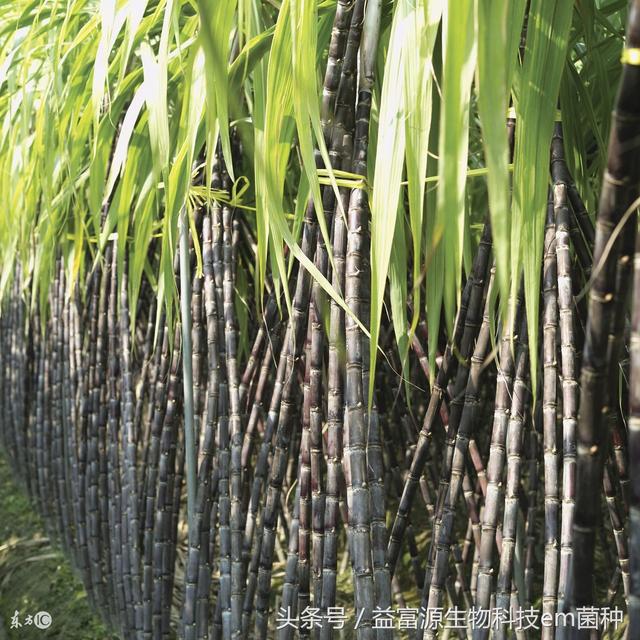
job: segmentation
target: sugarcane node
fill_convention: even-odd
[[[603,182],[612,186],[617,187],[623,187],[627,182],[627,178],[617,178],[611,174],[608,170],[605,170],[603,177]],[[596,222],[597,225],[606,225],[610,227],[614,226],[615,223],[609,221],[605,221],[600,218],[598,218]]]

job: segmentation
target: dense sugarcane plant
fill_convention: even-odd
[[[639,202],[640,1],[302,0],[0,2],[0,441],[18,479],[81,579],[93,606],[120,638],[255,639],[530,638],[636,637],[640,632],[639,346],[640,299],[636,209]]]

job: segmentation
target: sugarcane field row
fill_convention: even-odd
[[[640,0],[512,0],[267,0],[33,3],[0,1],[0,126],[0,335],[0,444],[16,480],[82,582],[92,607],[116,636],[125,639],[299,639],[640,640],[640,233]],[[56,634],[55,621],[40,612],[37,626]],[[15,615],[7,637],[25,637]]]

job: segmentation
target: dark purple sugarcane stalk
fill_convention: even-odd
[[[192,353],[191,357],[193,385],[193,423],[195,446],[199,448],[199,437],[202,433],[204,411],[206,402],[206,379],[204,375],[204,367],[206,363],[206,353],[205,349],[206,339],[206,333],[203,325],[204,313],[203,295],[204,277],[194,273],[191,285],[191,343]]]
[[[122,507],[120,444],[120,404],[118,392],[119,362],[119,326],[117,321],[118,303],[117,245],[114,240],[107,258],[111,260],[107,320],[108,342],[107,348],[108,376],[107,380],[108,416],[107,423],[108,497],[109,505],[108,522],[110,533],[110,552],[112,571],[112,590],[116,608],[117,624],[124,636],[129,630],[125,601],[123,562]]]
[[[559,572],[557,612],[566,613],[571,584],[571,560],[573,552],[572,528],[575,503],[575,483],[576,429],[578,398],[576,351],[576,338],[574,328],[574,316],[570,234],[571,217],[567,195],[567,176],[556,168],[565,166],[559,160],[564,157],[562,145],[562,123],[556,123],[552,146],[552,158],[551,169],[553,181],[554,209],[556,220],[556,234],[557,286],[560,339],[562,405],[562,493]],[[567,629],[562,624],[555,633],[559,640],[566,637]]]
[[[479,394],[485,368],[485,360],[490,349],[491,329],[491,290],[494,281],[495,267],[491,267],[487,287],[482,287],[484,291],[482,306],[483,310],[482,322],[470,360],[461,415],[453,444],[454,449],[450,464],[445,464],[439,487],[432,541],[427,563],[423,593],[423,605],[427,596],[428,608],[439,607],[448,575],[450,545],[453,541],[453,532],[456,504],[461,493],[465,471],[465,461],[468,449],[468,443],[475,430],[480,405]],[[433,629],[425,629],[424,638],[435,637]],[[449,432],[454,429],[450,420]],[[450,416],[453,421],[453,409]]]
[[[605,252],[613,232],[637,196],[640,179],[640,155],[637,148],[640,143],[640,67],[623,63],[622,75],[613,113],[608,152],[607,166],[604,176],[597,221],[593,257],[594,271],[589,294],[588,315],[582,364],[580,401],[577,436],[576,503],[573,531],[574,535],[574,583],[573,604],[577,607],[594,605],[593,584],[595,535],[599,519],[600,503],[592,498],[600,492],[607,441],[606,414],[609,406],[615,399],[610,397],[609,377],[618,362],[611,362],[608,336],[613,319],[624,308],[625,300],[616,296],[616,275],[622,242],[619,237],[606,256]],[[640,1],[634,0],[630,6],[625,47],[640,47]],[[587,637],[588,631],[576,630],[576,638]]]
[[[87,541],[88,534],[86,500],[87,421],[88,411],[87,385],[88,365],[86,356],[83,357],[82,346],[83,337],[81,323],[81,316],[78,306],[80,302],[80,296],[76,289],[70,304],[70,319],[72,327],[72,347],[76,364],[75,374],[76,380],[74,386],[76,398],[75,423],[74,427],[76,443],[77,469],[77,487],[76,492],[77,510],[76,534],[78,549],[78,562],[83,583],[87,592],[91,594],[91,584],[89,560]],[[35,323],[32,327],[35,339],[39,334],[39,329]],[[34,346],[34,356],[37,352],[35,346],[39,344],[39,339]]]
[[[294,365],[301,353],[311,293],[311,285],[310,274],[304,269],[299,269],[292,304],[292,310],[289,325],[288,339],[284,345],[281,355],[286,361],[286,373],[279,408],[274,451],[265,507],[263,514],[263,536],[260,552],[260,563],[258,571],[256,610],[256,637],[265,637],[267,629],[267,612],[275,536],[278,503],[286,468],[288,452],[291,442],[292,414],[295,385]],[[316,245],[317,231],[317,221],[312,201],[304,214],[302,250],[309,257]],[[355,74],[357,55],[357,45],[347,50],[342,68],[342,77]],[[334,201],[333,190],[326,188],[323,193],[323,210],[330,211]],[[353,12],[364,3],[359,0],[354,5]],[[341,149],[333,149],[335,156],[341,157]],[[351,24],[359,29],[360,23],[352,19]],[[339,83],[347,89],[348,84]],[[336,109],[336,116],[340,114],[340,110]]]
[[[51,381],[51,411],[52,445],[51,453],[52,461],[54,510],[57,534],[65,551],[69,551],[68,527],[70,523],[65,521],[66,509],[66,489],[64,479],[63,426],[61,399],[62,391],[62,356],[61,349],[62,311],[61,264],[57,260],[51,295],[51,340],[52,344],[51,357],[52,376]],[[15,425],[13,425],[12,449],[14,450],[14,460],[18,460],[18,455],[15,439]],[[12,378],[15,374],[15,368],[12,366]],[[13,348],[9,354],[13,361]],[[15,315],[15,303],[12,309]],[[18,319],[14,317],[14,325]]]
[[[403,537],[411,508],[426,461],[433,427],[436,422],[449,379],[454,358],[453,351],[458,352],[464,360],[470,356],[472,338],[479,323],[466,323],[467,307],[479,315],[478,307],[480,303],[491,245],[489,224],[487,224],[477,251],[471,274],[466,283],[461,298],[460,305],[454,327],[453,338],[447,345],[436,379],[431,390],[431,394],[408,474],[390,535],[387,553],[387,563],[392,576],[399,556]]]
[[[404,468],[401,472],[400,464],[395,453],[395,444],[391,438],[389,423],[395,424],[394,417],[391,413],[388,419],[383,419],[382,423],[384,438],[384,451],[389,459],[388,465],[395,494],[398,500],[401,496],[404,484],[403,475]],[[406,530],[407,546],[408,544],[412,567],[416,582],[418,588],[424,583],[424,573],[419,559],[413,526],[409,523]]]
[[[109,603],[113,603],[111,591],[111,566],[109,554],[109,545],[110,535],[108,521],[107,464],[105,427],[107,418],[106,411],[106,379],[107,363],[105,362],[107,346],[107,320],[108,286],[110,279],[110,245],[107,245],[99,291],[99,301],[97,307],[97,320],[96,353],[93,385],[91,434],[94,450],[91,456],[94,467],[92,471],[91,502],[89,506],[93,517],[95,543],[93,549],[95,555],[91,558],[92,564],[98,563],[101,572],[100,583],[95,591],[101,592],[101,608],[108,612],[108,616],[113,620],[113,613]]]
[[[538,520],[538,501],[541,477],[544,481],[544,466],[541,462],[544,444],[542,404],[542,400],[538,398],[533,411],[529,411],[529,406],[525,408],[525,420],[524,449],[526,457],[527,477],[526,486],[524,480],[524,472],[519,493],[519,503],[520,511],[524,517],[524,570],[522,575],[524,582],[520,584],[522,591],[517,589],[517,583],[520,578],[520,568],[517,562],[514,568],[514,572],[518,571],[512,580],[512,602],[514,589],[518,591],[519,602],[521,606],[530,606],[534,598],[534,579],[536,575],[536,551]]]
[[[624,513],[620,506],[619,501],[616,494],[614,466],[610,458],[605,464],[603,475],[603,489],[606,503],[610,518],[618,559],[618,564],[620,568],[625,600],[629,595],[630,576],[629,575],[629,561],[628,538],[625,528]]]
[[[136,402],[134,412],[134,432],[136,436],[136,443],[138,472],[137,476],[140,486],[144,486],[144,479],[146,463],[148,456],[153,408],[153,396],[158,372],[160,348],[156,348],[155,342],[156,336],[156,313],[157,305],[154,299],[150,305],[147,321],[147,330],[144,349],[143,361],[139,391],[136,395]],[[144,518],[144,491],[140,490],[139,495],[139,511],[141,523]],[[159,334],[162,328],[159,324]]]
[[[159,356],[158,369],[155,388],[153,394],[153,407],[149,449],[145,467],[146,467],[144,490],[145,490],[144,515],[143,550],[143,636],[146,640],[152,638],[153,626],[153,607],[154,557],[154,537],[156,502],[156,491],[158,480],[162,431],[167,407],[168,383],[170,364],[169,342],[170,338],[169,330],[165,323],[165,316],[163,311],[160,320],[160,332],[157,350]]]
[[[230,481],[231,508],[231,637],[237,638],[241,635],[242,611],[245,579],[242,558],[242,537],[244,529],[244,519],[242,507],[242,466],[241,462],[242,440],[242,429],[239,389],[237,320],[235,309],[235,267],[233,245],[233,219],[234,211],[224,203],[222,209],[223,237],[223,309],[225,333],[225,354],[229,399],[229,422],[231,453]],[[230,192],[231,186],[228,174],[223,172],[223,186],[226,192]]]
[[[272,339],[272,335],[280,321],[278,310],[278,304],[274,295],[270,295],[266,305],[262,320],[259,325],[258,331],[254,340],[248,360],[243,371],[239,387],[239,399],[244,412],[246,413],[249,405],[249,392],[250,382],[254,376],[256,369],[260,363],[264,361],[262,356],[263,350],[268,349]]]
[[[207,358],[208,375],[207,380],[206,403],[203,414],[203,425],[199,450],[198,478],[193,530],[189,530],[189,544],[186,569],[185,595],[182,618],[185,639],[204,637],[208,631],[210,600],[210,589],[213,558],[210,554],[210,541],[213,536],[209,527],[214,501],[218,485],[218,467],[213,471],[214,444],[218,414],[220,367],[220,361],[218,351],[218,312],[214,278],[211,215],[209,207],[203,217],[202,228],[203,252],[203,293],[206,324]]]
[[[132,360],[131,337],[128,290],[128,263],[125,256],[120,284],[120,320],[119,324],[120,338],[120,400],[121,404],[123,473],[122,490],[123,519],[122,526],[124,546],[123,551],[125,568],[124,575],[125,598],[128,610],[129,626],[137,632],[142,630],[141,547],[141,523],[139,511],[140,490],[138,484],[137,451],[138,435],[135,430],[135,408],[134,375]],[[147,330],[142,377],[143,385],[145,381],[146,367],[150,353],[150,325]]]
[[[251,406],[244,435],[242,451],[242,464],[244,477],[248,480],[250,471],[249,464],[253,456],[253,450],[259,437],[258,428],[259,422],[264,419],[264,399],[268,390],[269,379],[274,361],[274,353],[278,352],[280,345],[280,327],[274,329],[264,353],[253,395]]]
[[[515,367],[515,378],[513,388],[513,397],[505,442],[506,450],[507,476],[504,505],[502,543],[496,589],[496,608],[509,610],[512,594],[513,571],[518,515],[518,492],[520,483],[522,463],[521,452],[526,407],[530,393],[529,384],[529,349],[526,322],[522,322],[519,344]],[[496,638],[505,638],[506,629],[501,624],[496,631]]]
[[[553,616],[556,610],[559,555],[559,468],[557,434],[557,348],[556,339],[558,328],[558,297],[556,245],[556,230],[554,200],[550,192],[545,225],[542,284],[543,304],[543,392],[542,397],[544,481],[544,566],[542,612]],[[553,637],[553,627],[544,625],[541,636],[547,640]]]
[[[314,332],[313,324],[320,324],[313,301],[310,306],[307,334],[307,342],[305,348],[305,370],[303,386],[302,419],[302,429],[299,460],[298,465],[298,481],[296,489],[298,524],[298,540],[296,558],[291,560],[292,564],[297,562],[297,589],[298,593],[296,610],[302,612],[310,603],[310,572],[311,494],[310,426],[311,418],[311,361],[313,357],[322,357],[322,352],[311,355],[312,349],[317,348],[321,334],[318,328]],[[309,637],[311,630],[305,627],[299,630],[301,637]],[[316,344],[311,345],[315,336]],[[289,551],[292,551],[290,542]]]
[[[505,444],[511,410],[515,370],[514,347],[514,329],[521,324],[522,305],[520,296],[510,307],[508,317],[502,328],[501,344],[498,363],[498,372],[493,423],[487,468],[487,491],[482,518],[482,531],[477,562],[478,568],[475,603],[477,609],[488,609],[493,588],[493,567],[499,510],[504,498],[504,485],[502,481],[506,456]],[[479,640],[488,637],[488,630],[478,628],[473,631],[474,640]]]
[[[628,439],[630,483],[629,533],[630,579],[628,604],[629,622],[629,637],[636,637],[640,632],[640,234],[637,234],[634,261],[634,273],[631,323],[632,329],[630,344],[630,375],[629,398]]]
[[[299,531],[300,490],[300,483],[298,483],[294,500],[294,510],[290,529],[289,542],[285,571],[285,577],[282,592],[281,608],[288,612],[291,617],[295,618],[300,610],[298,605],[299,597],[298,591],[299,587],[299,565],[298,556],[300,536]],[[278,631],[278,640],[292,640],[294,628],[287,625]]]
[[[255,466],[248,512],[246,519],[243,552],[245,563],[249,565],[244,605],[243,624],[244,633],[248,631],[249,620],[253,609],[253,601],[257,584],[257,575],[262,539],[262,527],[257,525],[261,513],[259,509],[260,497],[268,472],[268,463],[272,440],[278,419],[278,409],[281,399],[287,363],[285,358],[280,358],[271,395],[271,402],[267,416],[263,438]],[[283,349],[288,342],[291,327],[287,326],[283,342]]]
[[[154,520],[153,535],[152,631],[152,638],[167,638],[169,633],[169,615],[172,599],[172,579],[174,568],[172,561],[172,536],[174,493],[174,482],[176,471],[176,456],[179,428],[179,419],[181,407],[181,327],[177,324],[174,331],[174,341],[167,384],[166,406],[159,444],[159,455],[156,490],[155,511],[151,516]]]

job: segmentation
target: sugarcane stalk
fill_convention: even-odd
[[[385,469],[377,395],[374,391],[369,404],[369,411],[365,416],[367,432],[366,452],[367,478],[369,486],[371,517],[371,545],[376,611],[386,611],[390,609],[392,602],[391,574],[386,564],[386,550],[388,543],[388,532],[386,522],[386,493],[384,481]],[[363,235],[366,243],[361,254],[361,264],[363,279],[363,294],[361,306],[362,317],[366,320],[370,318],[371,282],[371,263],[366,257],[370,255],[371,239],[365,228]],[[362,359],[362,387],[364,396],[370,387],[370,349],[369,338],[361,333],[363,354]],[[359,121],[356,130],[356,141],[361,148],[368,140],[368,119]],[[376,628],[376,637],[380,640],[392,639],[392,631],[383,627]],[[357,171],[365,171],[364,162],[366,155],[363,150],[357,154],[357,161],[362,164],[353,167]],[[370,42],[364,42],[365,51]],[[365,107],[370,110],[368,102]]]
[[[319,608],[322,596],[322,573],[324,545],[325,503],[323,468],[324,463],[323,448],[323,417],[322,397],[324,346],[324,336],[318,310],[313,305],[310,311],[310,321],[312,325],[310,352],[310,420],[309,437],[310,471],[311,513],[312,540],[311,549],[311,572],[313,592],[313,603]]]
[[[528,474],[526,490],[522,481],[519,496],[520,511],[524,516],[524,562],[519,559],[518,550],[516,550],[514,569],[514,577],[512,581],[512,601],[514,588],[524,606],[530,606],[534,598],[534,584],[536,559],[535,555],[537,539],[536,529],[537,523],[537,508],[540,478],[539,450],[544,449],[543,419],[542,409],[543,401],[537,400],[534,415],[530,415],[525,408],[526,417],[525,448],[527,459]],[[544,473],[544,461],[541,469]]]
[[[61,402],[61,393],[62,384],[61,363],[62,359],[60,338],[62,323],[62,298],[60,272],[60,261],[57,260],[52,291],[52,330],[51,334],[52,348],[51,414],[52,428],[52,468],[54,476],[53,490],[56,520],[57,534],[65,551],[69,552],[68,524],[65,520],[66,508],[64,473],[63,433],[63,422]],[[12,444],[14,459],[18,459],[15,440],[15,424],[14,426]],[[14,317],[14,323],[18,319]]]
[[[179,228],[180,294],[181,318],[182,339],[183,399],[187,498],[187,516],[189,527],[195,526],[194,517],[196,490],[196,448],[194,428],[194,388],[192,351],[191,283],[189,249],[189,228],[186,209],[182,209],[179,218]]]
[[[251,496],[245,526],[245,532],[243,548],[244,562],[249,564],[247,583],[244,606],[243,623],[244,634],[248,631],[249,619],[253,609],[253,601],[257,584],[257,576],[262,540],[262,527],[257,525],[260,515],[259,508],[260,494],[268,473],[268,462],[271,444],[279,416],[278,411],[283,389],[287,363],[285,358],[280,358],[271,397],[271,402],[267,417],[263,439],[257,458],[251,492]],[[283,349],[289,340],[290,327],[287,326],[283,342]],[[259,536],[254,536],[257,530]]]
[[[563,157],[561,123],[556,123],[552,146],[552,162],[551,167],[553,182],[554,206],[556,221],[556,254],[557,264],[561,367],[562,409],[562,490],[560,553],[557,612],[566,613],[571,586],[571,562],[573,551],[572,529],[575,504],[575,467],[576,445],[575,435],[578,403],[578,386],[576,378],[576,353],[574,325],[573,292],[570,245],[570,215],[567,194],[566,176],[558,172],[556,160]],[[567,627],[561,624],[556,631],[556,637],[560,640],[566,637]]]
[[[218,468],[215,469],[216,478],[212,478],[213,448],[218,411],[219,389],[218,325],[213,266],[211,211],[207,208],[202,223],[203,255],[203,288],[206,325],[208,381],[204,422],[199,450],[198,477],[195,512],[195,525],[188,535],[189,543],[186,572],[185,596],[182,615],[185,639],[205,637],[208,632],[210,591],[212,558],[209,551],[211,537],[209,527],[218,480]]]
[[[156,490],[160,457],[160,443],[167,405],[167,380],[170,366],[169,353],[169,331],[165,324],[165,316],[163,311],[160,320],[160,331],[158,353],[159,360],[157,377],[153,397],[152,425],[150,435],[149,454],[146,462],[145,485],[144,527],[143,540],[143,638],[148,639],[152,638],[153,615],[152,599],[153,595],[153,565],[155,513],[156,507]]]
[[[70,528],[66,535],[73,565],[77,570],[79,564],[77,531],[78,527],[77,472],[77,453],[72,380],[74,365],[71,348],[70,294],[67,290],[67,282],[64,276],[64,267],[61,263],[61,292],[63,301],[61,335],[61,347],[62,369],[61,376],[63,435],[64,478],[67,516]],[[20,375],[17,403],[21,421],[20,432],[29,424],[25,414],[23,394],[26,378],[23,364],[24,322],[22,301],[18,300],[20,335],[18,342],[18,368]],[[23,451],[22,462],[23,468],[27,475],[27,490],[30,485],[28,474],[29,464],[29,457],[26,445],[27,434],[25,432],[21,437]]]
[[[512,584],[518,515],[518,493],[521,471],[521,451],[523,427],[525,419],[525,409],[529,393],[528,383],[529,363],[529,353],[527,329],[526,323],[522,322],[519,344],[516,360],[512,402],[506,437],[507,480],[505,494],[502,536],[502,547],[500,558],[496,594],[496,608],[509,610],[512,590]],[[503,624],[496,631],[496,638],[504,638],[506,631]]]
[[[119,360],[118,356],[119,326],[117,320],[118,293],[117,282],[117,244],[112,242],[111,250],[108,254],[111,264],[109,281],[107,319],[108,342],[107,347],[108,373],[107,384],[108,413],[107,426],[107,461],[108,499],[109,503],[108,524],[111,534],[110,553],[112,572],[112,592],[117,615],[116,622],[123,635],[128,632],[124,586],[124,572],[122,552],[123,547],[122,522],[122,500],[120,450],[119,444],[120,436],[120,406],[118,392]]]
[[[306,524],[310,517],[314,531],[313,546],[314,597],[319,605],[322,600],[322,578],[325,500],[323,494],[320,459],[321,453],[320,440],[322,427],[320,410],[321,400],[320,383],[324,333],[317,314],[324,305],[324,295],[318,283],[313,281],[312,299],[315,306],[317,319],[311,324],[312,364],[310,387],[310,425],[309,440],[313,439],[313,455],[310,461],[310,473],[307,482],[313,484],[311,514],[302,509],[300,513],[301,551],[307,552],[302,544],[308,531]],[[329,154],[332,166],[337,169],[351,170],[354,141],[356,69],[356,59],[361,36],[364,11],[364,2],[355,2],[352,7],[349,29],[344,47],[344,59],[340,70],[339,81],[335,95],[335,113],[324,121],[330,140]],[[341,216],[337,216],[334,226],[334,251],[343,262],[345,236],[343,230]],[[318,239],[315,262],[321,274],[328,269],[328,254],[321,235]],[[335,215],[336,201],[331,190],[325,190],[323,205],[328,224],[332,224]],[[339,291],[343,289],[344,276],[341,263],[334,279]],[[340,199],[343,211],[348,207],[348,190],[340,189]],[[302,571],[300,583],[300,593],[303,598],[307,588],[306,572]],[[331,301],[334,322],[342,322],[342,315],[335,310],[336,303]],[[302,486],[303,497],[309,493],[308,488]],[[336,328],[334,323],[334,330],[342,334],[343,328]],[[323,92],[323,101],[329,96]],[[336,404],[338,397],[331,401]],[[334,421],[333,429],[338,428]],[[337,365],[329,363],[330,368]]]
[[[616,272],[621,243],[620,238],[614,243],[609,254],[605,252],[613,231],[637,196],[640,179],[640,162],[637,147],[640,142],[640,67],[624,63],[614,109],[608,150],[607,167],[604,175],[597,221],[593,258],[594,272],[589,293],[588,314],[582,365],[580,401],[577,433],[576,506],[573,530],[574,538],[574,592],[573,603],[576,607],[593,605],[594,545],[600,505],[593,497],[600,490],[607,444],[605,415],[612,401],[607,376],[617,364],[609,361],[608,336],[612,320],[624,306],[625,300],[616,298]],[[626,48],[640,47],[640,1],[631,2],[627,28]],[[577,630],[578,637],[585,637],[587,633]]]
[[[477,478],[482,496],[486,499],[487,485],[486,471],[480,450],[476,439],[472,438],[469,442],[469,453]]]
[[[322,580],[318,595],[321,605],[321,611],[324,616],[329,607],[335,606],[339,500],[340,486],[343,479],[342,457],[343,453],[343,420],[344,374],[341,368],[345,348],[344,323],[344,310],[332,299],[330,303],[330,312],[328,346],[327,415],[327,464],[325,513],[323,522],[324,542],[322,557]],[[335,215],[333,222],[333,258],[332,285],[337,291],[344,292],[345,272],[345,258],[347,233],[343,215]],[[354,150],[361,149],[363,122],[362,117],[367,118],[365,103],[359,101]],[[333,631],[329,625],[323,625],[320,633],[322,638],[330,638]],[[343,196],[343,208],[348,209],[348,199]]]
[[[366,418],[368,430],[366,448],[367,472],[370,494],[372,563],[375,593],[375,606],[378,611],[385,611],[391,607],[392,593],[390,574],[385,564],[386,549],[388,541],[388,535],[386,523],[386,494],[384,482],[385,468],[382,449],[380,418],[375,399]],[[369,370],[368,341],[363,337],[363,389],[369,389]],[[392,630],[379,627],[376,631],[377,638],[382,639],[392,638]],[[368,306],[365,302],[365,317],[369,316]]]
[[[98,459],[98,501],[100,513],[100,523],[101,559],[106,580],[106,607],[113,625],[118,626],[116,606],[117,602],[115,591],[113,554],[114,540],[112,534],[116,532],[111,528],[109,510],[112,506],[112,496],[116,491],[110,492],[110,458],[109,454],[110,414],[110,379],[114,374],[110,370],[109,345],[110,305],[113,277],[113,243],[109,242],[105,250],[104,257],[103,277],[101,285],[98,329],[96,370],[98,387],[96,397],[97,411]]]
[[[266,343],[266,350],[271,343],[272,335],[279,323],[278,310],[278,306],[274,295],[270,295],[266,304],[262,321],[259,325],[258,331],[254,340],[249,357],[241,378],[239,389],[239,400],[244,411],[246,412],[248,400],[248,393],[250,381],[253,377],[258,364],[262,361],[261,355]]]
[[[625,598],[628,598],[629,592],[629,565],[628,538],[625,530],[624,517],[618,500],[616,495],[614,467],[610,459],[605,464],[603,475],[603,489],[612,527],[613,534],[618,558],[618,564],[620,568]]]
[[[292,563],[296,564],[297,582],[297,611],[303,612],[310,604],[310,572],[309,568],[311,519],[311,464],[310,441],[311,403],[311,371],[312,349],[317,350],[318,344],[321,340],[321,331],[316,327],[319,323],[314,304],[312,300],[310,307],[305,352],[305,370],[303,386],[302,419],[302,430],[298,468],[298,482],[296,488],[296,495],[297,501],[294,507],[297,511],[298,519],[298,539],[296,559],[292,559]],[[299,630],[300,637],[309,637],[311,630],[305,627]],[[321,351],[312,356],[316,358],[323,356]],[[312,346],[313,337],[317,343]],[[291,542],[288,550],[291,551]]]
[[[87,541],[86,484],[87,419],[88,413],[87,382],[88,365],[82,355],[82,337],[80,313],[78,309],[79,297],[77,291],[71,303],[71,321],[73,328],[73,350],[76,363],[76,409],[76,422],[74,426],[76,442],[77,470],[77,488],[76,493],[78,517],[76,528],[80,574],[91,601],[91,582]],[[34,362],[38,364],[39,330],[36,323],[32,327],[32,334],[34,338]],[[36,408],[36,429],[37,427],[37,416],[38,408]],[[39,391],[39,364],[38,367],[38,386]],[[34,443],[38,436],[34,433]],[[36,404],[38,399],[36,395]]]
[[[267,609],[275,540],[275,528],[277,517],[276,507],[278,503],[286,470],[288,453],[291,443],[291,426],[295,363],[301,354],[311,291],[310,274],[305,270],[299,268],[289,321],[290,331],[281,355],[286,361],[286,374],[283,388],[275,440],[275,446],[263,518],[263,533],[258,574],[255,635],[260,638],[265,637],[267,630]],[[316,244],[317,232],[317,221],[312,201],[306,211],[303,226],[303,252],[308,255]],[[355,73],[357,46],[355,51],[349,56],[345,55],[342,71],[342,75]],[[323,196],[323,210],[330,211],[334,198],[332,189],[325,189]],[[340,158],[340,151],[335,149],[336,155]],[[362,4],[359,0],[354,7]]]
[[[395,570],[405,529],[409,514],[426,460],[433,427],[439,415],[440,408],[451,373],[455,353],[459,353],[461,359],[466,360],[470,357],[473,342],[479,323],[480,307],[484,285],[483,279],[487,269],[491,244],[490,226],[486,223],[474,261],[470,277],[466,281],[454,327],[453,336],[447,346],[433,386],[409,472],[390,534],[386,561],[392,576]],[[467,323],[467,315],[470,311],[471,318]]]
[[[543,395],[542,400],[544,463],[544,512],[545,534],[542,612],[554,616],[557,603],[557,584],[559,553],[558,516],[559,515],[558,452],[556,437],[557,393],[557,367],[556,356],[557,350],[556,337],[558,329],[558,306],[556,242],[556,230],[554,200],[550,193],[545,224],[543,270]],[[541,637],[549,639],[553,637],[553,627],[544,626]]]
[[[101,565],[105,582],[101,587],[103,594],[102,607],[108,612],[109,619],[114,620],[111,573],[110,550],[110,534],[108,520],[108,501],[106,439],[106,422],[107,418],[106,403],[106,378],[107,364],[105,360],[107,353],[107,319],[108,297],[111,265],[110,254],[112,247],[108,244],[105,254],[102,278],[100,284],[96,348],[96,359],[93,401],[94,405],[95,461],[96,470],[95,477],[96,487],[95,508],[98,523],[95,535],[97,539],[99,557],[96,561]]]
[[[634,262],[633,299],[631,320],[632,330],[630,344],[630,374],[629,397],[628,440],[630,483],[629,533],[630,579],[628,605],[630,638],[640,634],[640,234],[637,234]]]
[[[174,482],[176,471],[176,453],[179,429],[181,374],[180,360],[182,356],[181,349],[181,327],[178,323],[174,331],[174,341],[167,384],[166,405],[160,438],[160,445],[155,505],[153,532],[153,571],[152,608],[152,638],[167,638],[169,633],[169,616],[172,594],[171,582],[174,567],[171,561],[172,517]]]
[[[384,450],[389,459],[388,467],[389,467],[396,496],[399,499],[401,495],[404,482],[399,462],[394,451],[394,444],[391,439],[390,430],[388,426],[389,420],[383,420]],[[407,526],[406,534],[411,560],[412,567],[417,587],[424,583],[424,577],[420,561],[418,557],[418,552],[413,527],[410,522]]]
[[[274,329],[274,333],[271,335],[263,356],[258,379],[255,385],[255,390],[244,436],[242,452],[242,464],[244,472],[244,477],[248,479],[250,471],[249,465],[253,455],[253,450],[259,435],[258,432],[258,424],[263,419],[264,409],[263,403],[267,392],[267,387],[274,357],[273,353],[277,353],[280,343],[280,333],[279,329]]]
[[[499,507],[503,501],[504,487],[502,480],[505,461],[505,444],[512,401],[515,367],[513,351],[514,329],[520,324],[521,300],[519,299],[510,306],[508,318],[503,325],[499,358],[498,377],[495,398],[495,407],[487,472],[487,492],[482,518],[482,531],[477,562],[478,567],[475,602],[476,609],[489,609],[493,581],[494,546],[496,539]],[[488,636],[487,630],[479,628],[473,631],[473,640],[479,640]]]
[[[266,427],[263,442],[256,467],[249,510],[245,526],[245,537],[244,546],[245,562],[248,562],[252,543],[259,500],[265,475],[271,440],[275,431],[286,369],[286,353],[291,338],[289,326],[284,339]],[[321,111],[325,139],[329,144],[330,128],[334,106],[334,94],[337,90],[341,75],[342,63],[353,4],[344,0],[340,0],[336,8],[323,87],[325,97]],[[316,222],[309,207],[303,223],[302,244],[301,249],[309,257],[315,248]],[[253,600],[248,587],[245,602]],[[304,278],[304,273],[299,273],[299,279]],[[255,551],[260,552],[259,544]]]
[[[230,465],[231,527],[231,637],[237,638],[241,635],[242,607],[245,581],[242,557],[242,535],[245,528],[241,503],[242,495],[242,466],[241,462],[242,440],[242,432],[237,351],[238,349],[237,322],[235,310],[235,264],[233,246],[233,210],[224,203],[222,209],[223,237],[223,302],[225,353],[229,399],[229,421],[231,453]],[[222,187],[230,194],[231,188],[229,175],[224,171]]]
[[[121,373],[120,390],[122,425],[122,441],[124,473],[122,487],[123,521],[122,525],[124,545],[123,551],[126,565],[124,575],[125,595],[129,618],[129,627],[137,632],[142,630],[141,552],[140,545],[141,531],[139,509],[140,494],[138,484],[137,453],[138,436],[135,430],[135,397],[133,385],[133,368],[131,360],[130,317],[129,311],[127,267],[128,263],[125,257],[120,286],[120,369]],[[145,342],[144,368],[142,373],[143,385],[150,349],[150,338],[151,332],[149,326]]]
[[[285,572],[285,578],[282,590],[282,599],[281,608],[288,612],[294,619],[299,611],[298,605],[299,597],[298,591],[299,571],[298,555],[300,538],[299,533],[300,488],[300,482],[296,487],[296,492],[294,500],[294,511],[290,531],[289,542]],[[293,626],[286,626],[278,631],[278,640],[291,640],[293,631]]]
[[[160,348],[156,348],[154,343],[156,331],[156,312],[157,306],[154,300],[150,307],[148,316],[140,386],[135,398],[134,421],[133,429],[136,436],[136,445],[137,455],[136,462],[138,466],[137,481],[143,486],[144,482],[146,462],[148,458],[153,410],[153,397],[159,365]],[[138,495],[140,522],[144,521],[144,491],[140,490]]]
[[[491,290],[494,281],[495,267],[491,267],[484,297],[482,322],[470,361],[467,381],[465,385],[463,405],[458,428],[455,433],[454,450],[450,464],[446,461],[443,470],[438,495],[432,541],[425,578],[423,597],[428,596],[428,608],[439,607],[448,573],[450,547],[453,540],[453,529],[456,504],[462,489],[468,442],[475,429],[479,406],[479,393],[485,361],[490,345],[490,324]],[[433,629],[425,629],[424,638],[435,638]],[[451,438],[451,432],[455,429],[450,421],[447,436]],[[449,416],[453,419],[453,410]]]

